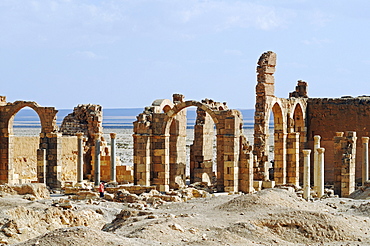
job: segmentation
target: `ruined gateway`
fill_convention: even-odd
[[[261,55],[258,61],[257,72],[254,136],[253,146],[250,145],[243,133],[242,125],[243,121],[241,113],[237,110],[228,108],[226,104],[207,99],[200,101],[186,101],[182,94],[174,94],[172,99],[155,100],[151,106],[145,108],[134,123],[133,137],[134,141],[134,168],[115,164],[116,160],[113,147],[109,148],[107,142],[102,137],[102,108],[98,105],[78,105],[71,114],[66,117],[59,130],[56,121],[56,109],[52,107],[42,107],[35,102],[17,101],[13,103],[7,102],[5,96],[0,99],[0,183],[16,184],[30,179],[34,182],[45,183],[52,188],[59,188],[64,186],[66,182],[75,182],[83,179],[111,181],[122,183],[132,182],[136,185],[147,186],[156,186],[159,191],[166,191],[183,187],[186,182],[186,107],[197,107],[197,117],[194,129],[194,140],[190,152],[190,181],[216,182],[217,191],[221,191],[249,193],[261,189],[283,184],[302,185],[304,173],[304,149],[312,149],[310,166],[311,182],[316,187],[316,163],[321,152],[325,163],[323,172],[326,184],[332,184],[337,195],[347,196],[354,191],[356,182],[365,182],[368,178],[368,140],[370,125],[370,97],[363,96],[355,98],[349,97],[330,99],[307,97],[307,82],[299,81],[294,91],[289,94],[289,98],[278,98],[274,96],[276,54],[270,51]],[[41,132],[38,141],[37,159],[32,161],[37,168],[36,173],[32,178],[25,176],[20,177],[19,171],[25,163],[16,161],[18,153],[13,145],[30,141],[26,138],[14,137],[12,133],[12,122],[16,113],[24,107],[29,107],[36,111],[40,118]],[[218,172],[214,173],[212,160],[213,152],[214,131],[216,131],[216,168]],[[274,138],[274,160],[269,159],[268,138]],[[273,112],[274,131],[273,136],[269,136],[269,124]],[[274,164],[274,178],[270,181],[269,168],[272,160]],[[22,149],[32,145],[23,144]]]

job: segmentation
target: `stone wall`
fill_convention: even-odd
[[[351,98],[348,97],[344,98],[309,98],[307,106],[307,140],[308,138],[307,146],[309,149],[313,149],[313,135],[321,135],[321,147],[325,148],[325,182],[334,182],[334,137],[336,136],[336,132],[342,132],[351,131],[356,132],[357,136],[356,174],[355,176],[358,181],[361,177],[361,169],[362,157],[361,159],[362,148],[361,137],[366,137],[370,136],[370,97],[363,97]]]
[[[103,114],[101,105],[87,104],[81,104],[74,108],[73,112],[65,117],[60,128],[60,131],[63,135],[76,136],[77,133],[83,133],[86,141],[84,141],[84,169],[85,179],[91,172],[93,167],[92,166],[93,155],[94,153],[92,148],[95,146],[95,135],[99,133],[102,137],[103,130],[102,126]],[[103,142],[105,140],[101,139]]]
[[[77,158],[78,154],[77,143],[77,137],[73,136],[63,136],[62,139],[62,157],[61,155],[62,163],[62,177],[61,177],[63,181],[76,181],[77,179]]]
[[[18,182],[25,183],[33,181],[37,181],[37,150],[39,147],[40,138],[36,136],[13,136],[14,149],[13,156],[14,173],[17,178],[16,183]],[[77,148],[77,137],[73,137],[65,136],[67,137],[62,137],[61,158],[62,163],[61,168],[61,181],[75,181],[76,179]]]
[[[37,181],[37,150],[39,147],[39,137],[35,136],[12,136],[14,145],[13,159],[13,163],[14,173],[16,177],[18,174],[18,180],[21,179],[21,183],[26,182]]]

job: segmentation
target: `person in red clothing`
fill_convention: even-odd
[[[99,190],[100,196],[102,199],[104,196],[104,190],[105,186],[104,188],[104,182],[101,182],[99,186]]]

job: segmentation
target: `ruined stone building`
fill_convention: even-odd
[[[174,188],[183,187],[186,181],[186,122],[186,108],[193,106],[197,108],[196,124],[194,128],[194,141],[190,149],[190,182],[202,181],[210,183],[215,175],[217,179],[217,191],[239,191],[250,192],[252,188],[252,157],[249,145],[242,133],[242,117],[239,111],[228,109],[225,103],[219,103],[207,99],[200,101],[185,101],[183,95],[174,93],[172,102],[167,99],[154,101],[152,105],[145,108],[144,112],[139,115],[134,123],[134,180],[137,185],[156,185],[162,192]],[[213,175],[213,148],[214,128],[216,132],[216,147],[217,157],[216,164],[217,174]]]
[[[299,80],[294,92],[289,93],[289,98],[277,98],[274,93],[275,83],[274,76],[276,64],[276,54],[270,51],[261,55],[258,61],[257,76],[253,148],[249,143],[243,133],[243,118],[238,110],[228,108],[226,104],[207,99],[199,101],[190,100],[186,101],[182,94],[174,94],[172,100],[164,99],[156,100],[136,117],[133,130],[133,173],[125,166],[116,165],[115,153],[108,148],[108,144],[102,136],[102,107],[98,105],[78,105],[71,114],[65,117],[59,130],[56,121],[57,110],[53,107],[43,107],[34,102],[25,101],[7,102],[5,97],[0,97],[0,183],[18,183],[28,179],[34,182],[44,182],[52,188],[62,187],[64,182],[85,179],[124,182],[133,182],[137,185],[147,186],[152,185],[161,191],[180,188],[185,186],[188,174],[191,183],[200,181],[216,185],[217,190],[233,192],[240,191],[247,193],[257,189],[287,184],[302,185],[303,179],[303,164],[309,152],[304,150],[311,149],[311,183],[317,188],[317,160],[324,158],[324,182],[334,186],[335,193],[347,197],[355,188],[355,184],[369,180],[368,160],[370,121],[370,96],[332,98],[309,98],[307,91],[308,83]],[[31,108],[38,114],[41,124],[41,131],[39,137],[21,137],[13,135],[13,122],[15,114],[25,107]],[[186,144],[187,114],[187,107],[196,107],[196,121],[194,127],[194,140],[190,147],[190,159],[187,164]],[[115,134],[111,134],[112,146],[114,145]]]
[[[5,97],[0,97],[0,183],[16,184],[20,182],[39,182],[44,183],[53,188],[60,188],[65,181],[76,181],[78,152],[77,135],[80,134],[83,138],[83,148],[84,178],[89,179],[93,179],[93,159],[96,135],[101,140],[102,150],[102,164],[110,157],[104,139],[102,139],[102,110],[101,106],[95,105],[78,105],[71,114],[65,117],[59,130],[56,121],[56,116],[58,111],[53,107],[42,107],[35,102],[25,101],[17,101],[13,103],[7,102]],[[39,137],[23,136],[14,136],[13,131],[13,121],[16,114],[26,106],[32,109],[39,115],[41,126],[41,130]],[[106,180],[110,181],[110,177],[102,177]]]
[[[261,180],[268,180],[268,156],[268,137],[274,137],[274,178],[277,184],[289,183],[298,185],[302,183],[303,165],[303,149],[315,150],[314,141],[315,136],[322,140],[317,144],[325,149],[325,183],[333,185],[337,194],[347,196],[355,189],[355,178],[358,183],[361,179],[363,158],[361,154],[364,150],[361,139],[370,136],[370,97],[362,96],[355,98],[350,97],[334,98],[309,98],[307,94],[307,82],[299,81],[294,92],[289,93],[289,98],[277,98],[274,94],[274,75],[276,63],[276,54],[270,51],[263,54],[258,61],[257,75],[254,138],[254,148],[253,152],[256,157],[254,169],[254,179]],[[271,112],[273,113],[274,131],[273,136],[269,136],[269,125]],[[313,170],[313,157],[312,161],[311,170]]]
[[[369,136],[370,120],[370,97],[363,96],[356,98],[347,97],[336,99],[308,98],[307,83],[299,80],[294,92],[289,93],[289,98],[279,98],[274,95],[275,84],[274,75],[276,64],[276,54],[270,51],[261,55],[258,61],[257,74],[253,152],[242,132],[242,119],[239,111],[227,109],[225,105],[207,100],[199,101],[184,101],[182,95],[175,94],[172,100],[156,100],[139,115],[134,123],[134,179],[136,184],[147,185],[157,185],[161,191],[180,187],[185,181],[185,151],[186,107],[193,106],[197,107],[197,118],[194,130],[194,142],[191,147],[190,160],[190,182],[212,180],[212,148],[213,124],[215,125],[217,142],[217,191],[238,191],[251,192],[253,184],[256,188],[272,186],[269,170],[273,166],[273,181],[278,185],[288,184],[303,185],[303,149],[312,149],[311,168],[312,175],[314,171],[314,163],[318,155],[317,149],[321,147],[320,151],[324,154],[325,183],[333,185],[337,194],[347,196],[355,189],[355,178],[361,182],[363,145],[358,141]],[[273,138],[273,158],[269,157],[270,147],[268,142]],[[273,120],[273,131],[270,137],[270,124]],[[310,176],[313,184],[315,175]],[[314,147],[314,137],[317,141]]]

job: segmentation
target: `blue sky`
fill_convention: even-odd
[[[370,93],[370,80],[368,74],[370,63],[369,49],[370,29],[370,1],[362,0],[349,1],[339,0],[318,1],[314,0],[249,0],[245,1],[187,0],[182,1],[170,0],[94,0],[54,0],[0,0],[0,95],[7,96],[7,101],[24,100],[36,101],[43,106],[53,106],[60,109],[71,108],[79,104],[90,103],[99,104],[106,108],[143,107],[160,98],[171,98],[173,93],[183,93],[186,99],[200,100],[206,98],[227,102],[230,108],[255,108],[256,62],[263,52],[271,50],[277,53],[277,70],[275,74],[276,97],[285,97],[295,88],[297,80],[304,80],[309,83],[309,97],[340,97],[346,95],[358,96]]]

